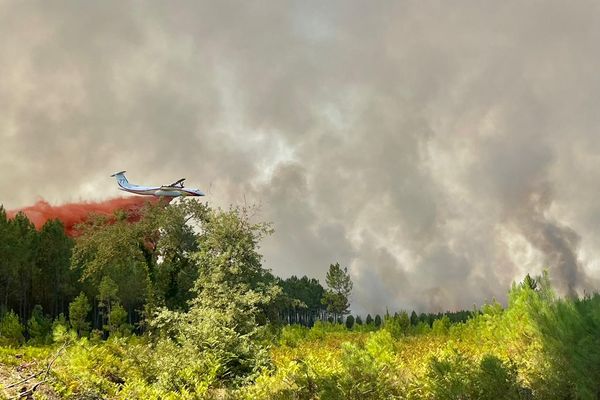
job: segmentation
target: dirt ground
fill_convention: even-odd
[[[20,362],[20,355],[15,355],[14,365],[4,364],[0,363],[0,399],[37,399],[41,398],[50,400],[61,399],[50,385],[43,381],[47,378],[45,373],[46,365],[39,365],[36,361],[28,362]],[[39,373],[38,376],[32,377],[32,376]]]

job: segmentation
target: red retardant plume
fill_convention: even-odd
[[[55,206],[50,205],[46,200],[38,200],[34,205],[18,209],[7,211],[7,218],[13,218],[19,212],[23,212],[34,225],[39,230],[45,222],[51,219],[57,219],[61,221],[65,227],[66,234],[74,237],[76,225],[85,221],[90,214],[94,214],[106,216],[113,216],[115,211],[120,209],[126,211],[130,216],[129,221],[135,221],[139,219],[139,211],[145,204],[149,203],[153,204],[161,200],[155,197],[134,197],[121,197],[107,200],[100,202],[89,202],[73,203]]]

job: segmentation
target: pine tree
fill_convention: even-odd
[[[353,316],[351,315],[349,315],[346,319],[345,324],[347,328],[348,329],[350,330],[354,326],[355,320]]]
[[[20,322],[19,318],[16,313],[11,310],[3,315],[0,319],[0,346],[17,346],[23,343],[25,339],[23,335],[24,330],[23,326]]]
[[[528,274],[527,274],[524,279],[522,284],[524,288],[525,287],[535,291],[537,288],[537,281],[534,279]]]
[[[34,300],[53,315],[66,311],[67,297],[74,295],[75,280],[70,269],[70,260],[73,242],[65,233],[63,224],[57,220],[49,220],[42,227],[39,233],[39,244],[35,261],[38,273],[33,276]]]
[[[86,335],[90,328],[90,324],[87,319],[88,315],[91,310],[91,306],[86,295],[82,291],[69,306],[69,319],[72,329],[74,329],[80,337]]]
[[[410,316],[410,323],[412,326],[416,326],[419,322],[419,318],[416,312],[413,310]]]
[[[44,344],[48,343],[51,338],[51,332],[52,320],[43,314],[43,309],[40,305],[36,305],[33,309],[31,317],[28,321],[27,326],[28,333],[30,338],[30,341],[35,344]]]
[[[323,304],[327,304],[327,311],[334,314],[334,320],[338,321],[338,317],[349,313],[349,298],[353,285],[346,267],[342,269],[338,263],[330,265],[329,270],[326,276],[326,281],[328,288],[322,300]]]
[[[382,324],[382,320],[379,314],[377,314],[374,320],[374,325],[376,328],[380,328]]]

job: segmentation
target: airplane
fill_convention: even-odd
[[[197,189],[192,189],[184,188],[184,183],[185,177],[169,185],[157,186],[153,186],[153,187],[130,184],[125,176],[125,171],[121,171],[110,176],[116,178],[120,190],[140,195],[151,195],[159,197],[170,197],[172,198],[182,196],[206,196],[203,192]]]

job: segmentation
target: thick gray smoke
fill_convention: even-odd
[[[502,300],[512,281],[547,269],[564,295],[594,289],[600,266],[600,204],[598,200],[600,176],[600,69],[598,4],[593,2],[324,2],[316,1],[228,2],[152,2],[0,1],[0,176],[0,202],[9,208],[31,204],[40,196],[54,203],[111,197],[118,193],[108,174],[127,168],[131,182],[164,183],[187,175],[189,184],[208,191],[213,205],[260,203],[262,219],[273,221],[276,233],[262,244],[266,263],[277,274],[323,277],[331,262],[348,266],[354,278],[353,311],[381,312],[385,307],[436,311],[473,306],[493,297]]]

